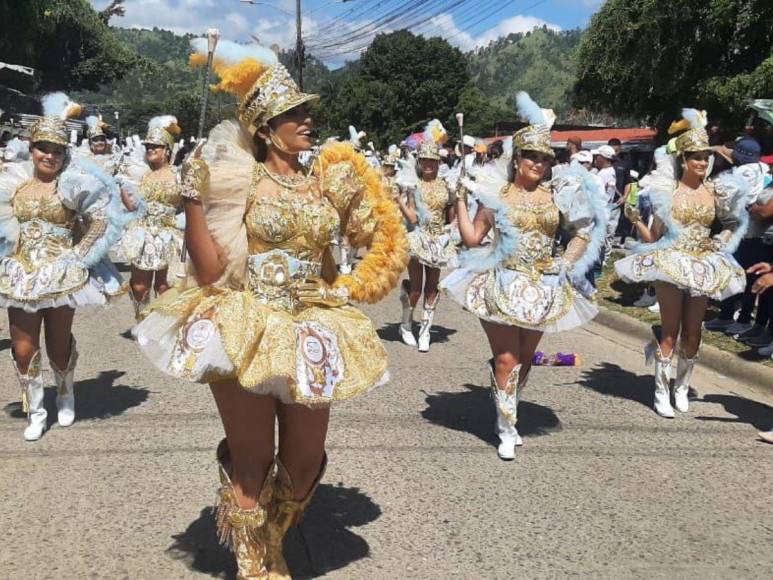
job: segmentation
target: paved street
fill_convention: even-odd
[[[423,355],[397,342],[398,301],[396,291],[380,305],[369,309],[391,355],[392,382],[369,395],[335,408],[329,440],[330,468],[300,530],[289,535],[285,551],[296,576],[364,579],[425,578],[768,578],[773,570],[773,514],[771,496],[773,446],[756,441],[756,431],[773,423],[772,399],[700,367],[693,378],[700,397],[688,415],[669,421],[651,412],[652,377],[643,364],[640,342],[597,325],[543,340],[543,351],[579,351],[585,360],[581,368],[536,368],[521,406],[521,432],[526,440],[514,463],[502,463],[495,454],[494,411],[487,390],[485,338],[475,319],[446,300],[439,305],[432,352]],[[125,297],[107,310],[80,311],[75,319],[82,360],[77,372],[78,421],[68,430],[54,425],[38,443],[24,443],[18,390],[8,355],[7,322],[3,320],[0,366],[4,411],[0,417],[0,575],[4,578],[111,578],[156,579],[232,577],[231,556],[216,544],[211,508],[217,484],[214,448],[223,433],[207,387],[171,380],[149,366],[128,338],[132,306]],[[46,398],[50,417],[55,416],[53,387]]]

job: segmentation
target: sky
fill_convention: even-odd
[[[405,22],[420,23],[411,30],[425,36],[441,36],[464,51],[472,50],[508,33],[529,31],[535,27],[545,25],[556,30],[585,27],[604,0],[330,0],[302,0],[304,42],[309,52],[334,67],[356,58],[359,52],[365,49],[376,32],[386,32],[405,27]],[[239,0],[125,0],[126,16],[111,20],[111,25],[132,28],[163,28],[178,33],[203,33],[210,27],[219,28],[224,39],[246,42],[256,38],[266,46],[277,44],[284,49],[294,46],[296,37],[295,0],[254,0],[254,6]],[[377,30],[373,30],[373,20],[381,16],[386,20],[391,16],[393,20],[386,22]],[[103,9],[111,0],[89,0],[96,9]],[[398,20],[397,15],[404,15],[405,20]]]

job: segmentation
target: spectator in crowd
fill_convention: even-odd
[[[768,326],[771,322],[771,310],[773,295],[760,298],[754,323],[752,323],[753,310],[758,297],[751,291],[757,276],[751,273],[747,275],[746,289],[741,298],[741,307],[737,319],[732,320],[736,305],[736,299],[730,298],[722,303],[718,317],[704,324],[708,330],[721,331],[736,337],[750,346],[766,348],[773,342],[773,326]],[[747,232],[734,255],[741,266],[748,268],[756,263],[770,259],[770,251],[773,246],[766,245],[765,240],[770,239],[773,244],[773,231],[768,239],[765,233],[773,228],[773,191],[759,187],[755,193],[756,199],[749,208],[750,220]],[[763,176],[767,171],[767,167],[759,163],[761,148],[757,141],[749,137],[744,137],[735,144],[729,159],[738,169],[740,173],[749,174],[748,179],[762,182]],[[727,158],[726,151],[719,149],[714,152],[720,164]]]
[[[502,140],[496,140],[489,145],[488,150],[488,158],[490,161],[494,161],[498,159],[503,155],[504,151],[504,146]]]
[[[591,152],[586,150],[581,150],[571,155],[571,161],[576,161],[588,170],[591,171],[593,167],[593,156]]]
[[[566,150],[570,157],[578,153],[582,150],[582,139],[578,137],[574,136],[567,139],[566,146]]]
[[[609,220],[607,226],[607,233],[605,243],[605,250],[603,260],[605,262],[613,245],[615,233],[618,225],[621,213],[621,207],[624,200],[622,193],[617,189],[616,182],[615,162],[617,161],[617,154],[611,145],[605,145],[593,151],[595,167],[597,168],[597,175],[605,193],[609,212]]]

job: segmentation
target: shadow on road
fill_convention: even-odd
[[[696,416],[696,420],[730,423],[740,423],[749,424],[760,430],[766,430],[770,429],[773,418],[773,408],[765,404],[734,395],[716,394],[711,394],[703,397],[700,401],[706,403],[719,404],[723,406],[726,412],[735,417],[720,417]]]
[[[492,445],[498,445],[499,441],[494,431],[495,411],[489,388],[470,384],[464,384],[465,391],[428,394],[425,400],[427,407],[421,414],[426,419],[434,424],[458,431],[467,432]],[[562,429],[561,422],[555,413],[548,407],[522,400],[518,407],[518,432],[523,436],[542,436]],[[527,387],[525,394],[529,392]]]
[[[7,350],[11,349],[11,340],[9,339],[0,339],[0,351]]]
[[[350,563],[369,556],[369,546],[365,540],[348,529],[366,524],[377,519],[381,514],[381,508],[357,488],[321,484],[318,489],[300,525],[290,530],[284,542],[284,554],[293,578],[313,578],[344,567]],[[170,557],[181,561],[191,570],[219,577],[234,578],[236,571],[233,557],[228,549],[218,543],[213,508],[202,509],[199,518],[192,522],[184,532],[174,536],[174,542],[166,551]]]
[[[114,385],[115,381],[124,375],[123,371],[111,370],[102,372],[95,378],[76,382],[74,386],[76,401],[76,420],[106,419],[120,414],[131,408],[139,405],[147,400],[149,391],[147,389],[122,385]],[[47,388],[44,403],[48,412],[48,427],[56,422],[56,388]],[[22,411],[21,402],[7,404],[4,409],[7,414],[14,418],[26,418]],[[51,377],[49,372],[46,377]]]
[[[596,366],[582,371],[582,376],[579,380],[579,384],[604,395],[628,399],[639,403],[649,408],[653,405],[654,381],[654,376],[650,374],[644,375],[639,375],[624,369],[615,363],[603,362]]]
[[[393,342],[401,342],[399,331],[400,323],[388,323],[378,329],[377,333],[382,340]],[[431,342],[435,344],[448,342],[450,337],[458,331],[452,328],[448,328],[443,326],[433,325],[430,332],[431,338]],[[419,326],[416,322],[413,329],[415,334],[418,337]]]

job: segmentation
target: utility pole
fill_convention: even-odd
[[[298,71],[298,83],[300,91],[303,91],[303,70],[305,57],[304,53],[305,49],[303,44],[302,31],[301,0],[296,0],[296,31],[297,35],[296,40],[296,52]]]

